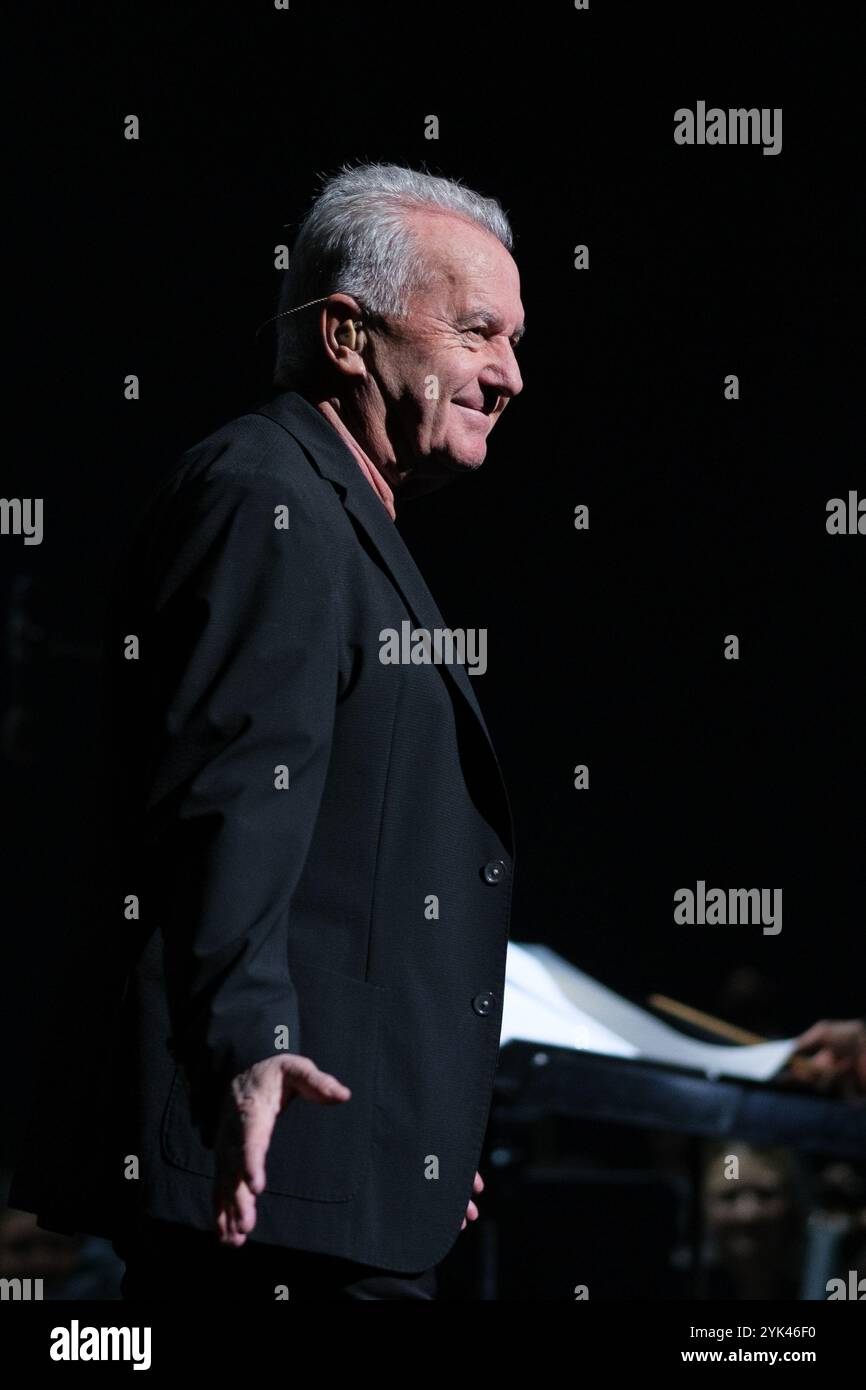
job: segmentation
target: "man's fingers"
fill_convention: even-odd
[[[333,1104],[351,1099],[351,1090],[332,1075],[317,1068],[311,1060],[306,1058],[293,1058],[291,1064],[286,1066],[284,1074],[284,1098],[288,1099],[291,1094],[296,1094],[306,1100],[321,1104]]]
[[[246,1182],[241,1182],[238,1186],[235,1197],[236,1227],[236,1233],[245,1237],[254,1229],[256,1222],[256,1205],[255,1196]]]
[[[264,1192],[267,1183],[266,1162],[277,1117],[286,1104],[297,1096],[317,1104],[337,1104],[351,1099],[352,1091],[332,1075],[319,1069],[310,1058],[294,1055],[284,1058],[268,1059],[234,1080],[217,1146],[217,1171],[214,1195],[214,1206],[217,1230],[221,1243],[236,1246],[243,1245],[256,1223],[256,1196]]]
[[[822,1046],[828,1041],[828,1032],[831,1026],[828,1021],[820,1021],[812,1026],[795,1040],[795,1048],[797,1052],[805,1051]]]
[[[796,1040],[796,1048],[801,1051],[806,1051],[812,1048],[827,1048],[837,1057],[855,1055],[866,1047],[866,1024],[861,1020],[822,1020],[815,1024]]]
[[[471,1200],[467,1203],[466,1215],[462,1221],[460,1229],[462,1231],[466,1228],[468,1221],[473,1221],[477,1220],[479,1216],[478,1206]],[[480,1194],[484,1189],[484,1182],[477,1170],[473,1182],[473,1193]]]
[[[225,1210],[225,1215],[223,1243],[233,1247],[237,1246],[244,1242],[238,1237],[237,1226],[237,1211],[233,1199],[229,1201]]]
[[[831,1082],[843,1076],[850,1068],[852,1063],[850,1058],[836,1056],[830,1048],[823,1048],[809,1058],[818,1080]]]
[[[814,1045],[822,1040],[825,1032],[826,1023],[822,1021],[813,1025],[796,1039],[796,1044],[797,1048],[805,1048]]]
[[[240,1182],[234,1191],[221,1199],[217,1213],[217,1230],[221,1243],[237,1247],[241,1246],[256,1225],[256,1211],[255,1198],[245,1182]]]
[[[273,1133],[276,1116],[270,1104],[263,1102],[253,1103],[246,1109],[244,1116],[243,1173],[239,1175],[244,1178],[252,1193],[258,1194],[264,1191],[266,1180],[266,1172],[265,1161]]]

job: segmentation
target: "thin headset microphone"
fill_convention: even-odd
[[[255,336],[257,338],[263,329],[271,323],[275,322],[279,318],[319,303],[325,302],[330,296],[327,295],[322,297],[277,314],[266,320],[261,324],[256,331]]]

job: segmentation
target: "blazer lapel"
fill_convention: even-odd
[[[278,423],[297,440],[319,473],[339,487],[344,506],[360,523],[376,548],[413,618],[416,626],[430,631],[447,626],[422,576],[397,528],[361,472],[355,459],[340,437],[315,407],[297,392],[289,391],[256,408],[256,413],[264,415]],[[440,667],[454,683],[479,723],[495,759],[492,742],[470,679],[463,664],[444,664]]]

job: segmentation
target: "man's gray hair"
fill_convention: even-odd
[[[291,313],[284,312],[339,291],[354,296],[370,314],[405,315],[411,291],[430,286],[433,274],[406,215],[413,210],[437,210],[461,216],[486,229],[511,252],[514,238],[507,218],[498,201],[475,192],[456,181],[392,164],[366,164],[354,167],[343,166],[341,172],[328,178],[299,228],[280,290],[274,387],[285,390],[301,386],[322,364],[318,333],[320,306],[310,306]]]

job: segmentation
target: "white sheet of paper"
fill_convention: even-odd
[[[596,1021],[573,1010],[568,1013],[563,1013],[515,985],[507,985],[500,1046],[504,1046],[512,1038],[600,1053],[605,1055],[633,1058],[639,1056],[639,1050]]]
[[[508,943],[505,996],[500,1047],[513,1038],[621,1057],[640,1058],[702,1071],[709,1076],[726,1076],[759,1081],[769,1080],[786,1063],[794,1049],[794,1039],[750,1045],[728,1045],[701,1042],[682,1033],[597,982],[544,945]]]

